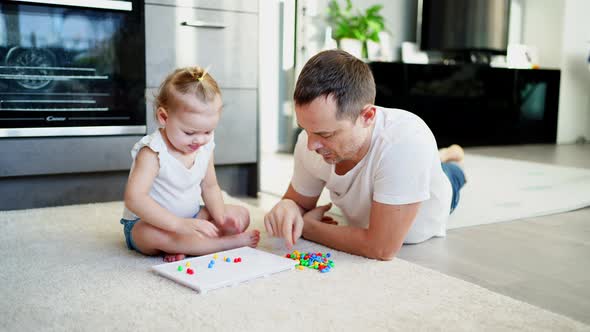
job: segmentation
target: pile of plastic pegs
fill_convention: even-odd
[[[311,269],[315,269],[322,273],[326,273],[330,271],[334,266],[334,261],[330,260],[331,254],[326,252],[326,254],[319,252],[314,253],[308,252],[304,254],[296,250],[291,253],[287,253],[285,256],[286,258],[290,258],[299,262],[299,263],[296,267],[297,269],[302,270],[306,267]]]

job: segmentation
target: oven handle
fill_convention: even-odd
[[[39,4],[46,4],[57,5],[70,6],[90,8],[103,9],[113,10],[128,11],[132,11],[132,1],[108,0],[9,0],[15,2],[21,2]]]
[[[201,21],[185,21],[181,22],[182,27],[183,26],[195,27],[200,28],[221,29],[223,29],[227,27],[227,25],[220,24],[218,23],[212,23]]]

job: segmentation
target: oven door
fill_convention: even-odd
[[[67,136],[146,134],[145,89],[145,51],[143,9],[143,1],[83,0],[31,1],[30,0],[0,2],[0,137]]]

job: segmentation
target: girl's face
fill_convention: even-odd
[[[190,154],[196,152],[202,146],[209,142],[218,123],[222,106],[221,98],[218,94],[212,102],[205,102],[200,100],[195,96],[175,93],[176,98],[168,109],[161,107],[157,110],[157,118],[159,122],[164,128],[164,133],[170,144],[175,151],[184,154]]]

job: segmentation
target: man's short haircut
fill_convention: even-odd
[[[365,104],[374,104],[376,91],[373,75],[368,65],[345,51],[335,49],[321,52],[310,58],[303,68],[298,78],[294,93],[294,100],[296,105],[305,105],[310,103],[315,99],[322,96],[335,98],[338,107],[336,119],[347,118],[355,122]]]

